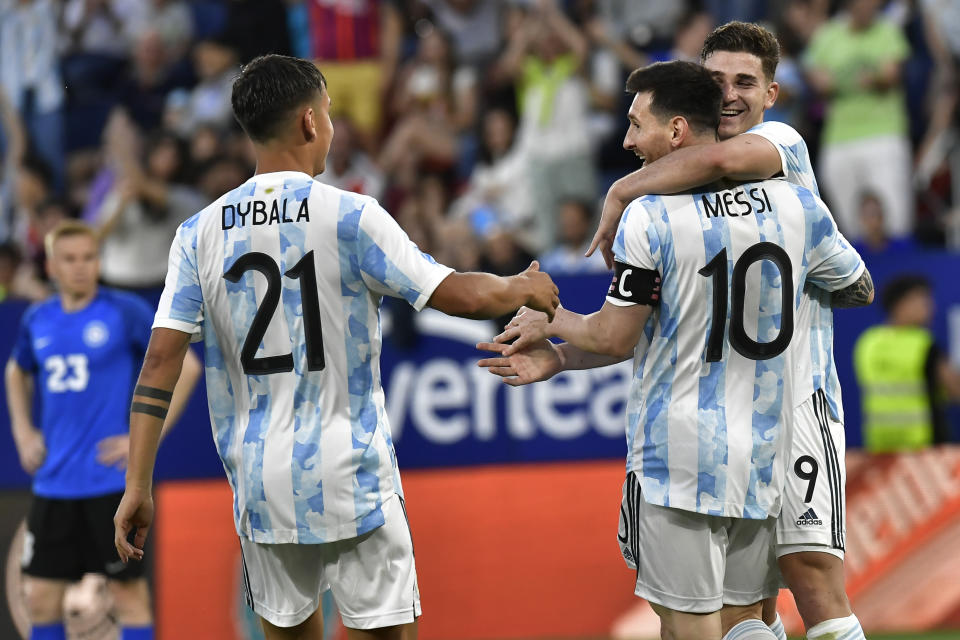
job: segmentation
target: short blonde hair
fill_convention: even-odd
[[[47,233],[44,239],[44,247],[48,257],[52,256],[54,243],[62,238],[83,235],[89,236],[98,247],[99,245],[99,236],[96,230],[91,226],[81,221],[72,219],[62,221],[55,226],[52,230]]]

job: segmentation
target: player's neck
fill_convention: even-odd
[[[298,153],[298,149],[279,149],[257,148],[257,163],[255,175],[285,171],[300,172],[312,176],[314,169],[312,158],[306,157],[306,154]]]
[[[61,308],[68,313],[72,313],[83,309],[89,305],[97,295],[98,289],[95,287],[91,292],[83,294],[72,294],[64,292],[60,293]]]

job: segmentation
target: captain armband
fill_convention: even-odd
[[[644,269],[636,267],[617,261],[614,267],[614,275],[608,290],[607,297],[628,303],[655,306],[659,305],[661,293],[661,276],[656,270]]]

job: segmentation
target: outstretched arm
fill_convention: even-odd
[[[582,315],[559,307],[553,321],[548,324],[544,314],[527,309],[520,312],[508,325],[504,332],[494,338],[496,343],[513,342],[502,352],[508,357],[545,338],[558,338],[583,351],[618,359],[613,362],[618,362],[631,356],[653,307],[640,304],[621,306],[606,302],[600,310],[588,315]],[[585,365],[571,368],[590,368],[604,365]]]
[[[586,255],[590,255],[599,248],[609,268],[613,268],[613,243],[620,219],[626,206],[636,198],[649,194],[663,195],[676,193],[711,183],[722,178],[737,180],[768,179],[783,170],[781,158],[774,144],[762,136],[754,134],[742,134],[718,143],[681,148],[617,180],[607,192],[599,225]]]
[[[514,276],[504,277],[479,272],[461,273],[455,272],[446,277],[434,291],[428,303],[432,307],[450,315],[478,319],[494,318],[511,313],[524,306],[542,311],[552,318],[559,303],[558,290],[549,275],[539,271],[539,263],[534,261],[526,270]]]
[[[511,355],[506,355],[507,345],[500,343],[479,343],[476,348],[500,355],[480,360],[477,365],[486,369],[491,373],[502,377],[504,383],[514,386],[519,386],[547,379],[562,371],[596,368],[618,363],[629,358],[629,355],[621,356],[601,355],[585,351],[567,343],[555,345],[544,339],[531,344],[526,348]]]
[[[875,293],[872,278],[868,270],[865,268],[862,275],[852,284],[842,289],[832,292],[831,297],[831,306],[834,308],[854,308],[868,305],[873,302]]]
[[[129,459],[126,476],[126,489],[114,519],[115,529],[115,545],[122,561],[126,562],[131,558],[142,560],[144,545],[153,517],[152,481],[156,455],[163,427],[189,344],[190,334],[168,328],[155,328],[152,333],[131,405]],[[127,538],[132,530],[137,531],[132,545]]]

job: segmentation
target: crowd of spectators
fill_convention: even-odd
[[[960,2],[951,0],[310,0],[0,0],[0,295],[35,299],[50,293],[43,269],[43,234],[64,217],[80,217],[99,228],[103,237],[103,277],[107,284],[157,294],[165,272],[167,247],[179,223],[253,174],[251,148],[230,114],[230,87],[240,64],[271,51],[315,59],[328,80],[336,132],[326,173],[317,179],[378,198],[422,248],[454,268],[514,272],[538,256],[553,275],[604,271],[602,260],[579,257],[589,242],[606,186],[636,166],[636,158],[621,148],[630,98],[622,89],[629,70],[653,61],[697,58],[702,41],[713,27],[732,19],[763,22],[778,34],[782,47],[780,99],[767,118],[786,120],[806,136],[824,194],[843,230],[873,256],[930,246],[960,248],[960,132],[957,65],[960,61]]]

